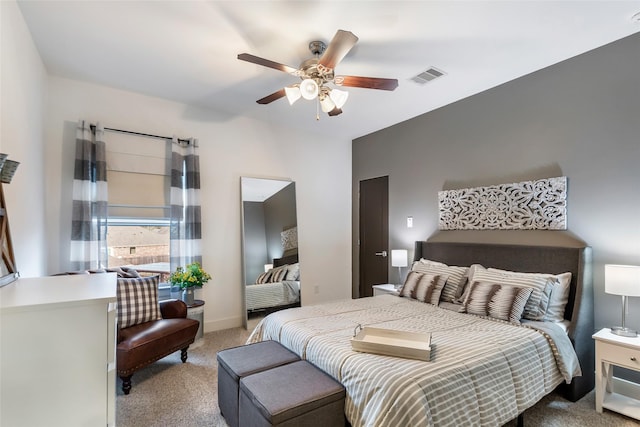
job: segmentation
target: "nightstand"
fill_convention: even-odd
[[[596,358],[596,389],[595,397],[596,411],[601,414],[604,408],[617,412],[636,419],[640,419],[640,401],[618,392],[614,392],[612,373],[614,365],[640,372],[640,337],[624,337],[612,334],[609,328],[604,328],[592,336],[595,340]]]
[[[380,284],[378,285],[373,285],[373,296],[377,296],[385,294],[389,294],[398,296],[399,294],[399,290],[395,288],[395,284]]]

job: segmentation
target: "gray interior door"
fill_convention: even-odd
[[[359,218],[360,227],[359,232],[359,297],[372,296],[373,292],[372,285],[386,283],[388,278],[388,176],[376,178],[360,181]]]

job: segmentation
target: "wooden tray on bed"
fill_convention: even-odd
[[[418,333],[379,328],[367,327],[363,327],[351,340],[353,350],[362,352],[428,361],[430,360],[431,340],[431,333]]]

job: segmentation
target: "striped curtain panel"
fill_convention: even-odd
[[[107,231],[107,199],[106,152],[104,138],[104,131],[100,124],[96,125],[94,134],[89,123],[81,120],[78,124],[76,134],[76,146],[74,172],[70,261],[72,270],[107,268],[108,254],[106,237]]]
[[[193,138],[183,142],[174,137],[172,144],[171,173],[171,189],[170,196],[171,212],[170,235],[170,268],[172,272],[179,266],[185,266],[193,262],[202,263],[201,236],[200,176],[199,159],[197,140]]]

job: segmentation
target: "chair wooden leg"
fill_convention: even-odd
[[[128,375],[130,376],[120,376],[120,377],[122,381],[122,390],[125,395],[129,394],[132,387],[131,384],[131,379],[132,375]]]
[[[186,362],[188,357],[187,351],[188,349],[188,345],[187,347],[182,349],[181,352],[181,359],[182,363],[184,363]]]

